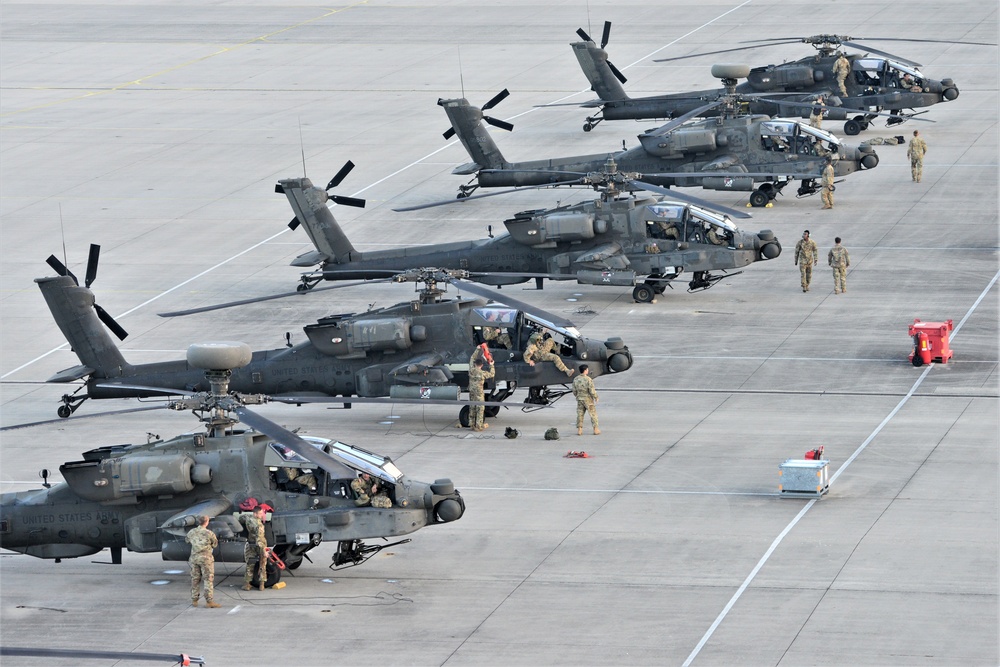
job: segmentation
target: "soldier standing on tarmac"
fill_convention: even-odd
[[[801,278],[801,286],[803,292],[808,292],[811,281],[813,266],[818,263],[818,248],[815,242],[810,239],[809,234],[809,230],[805,230],[801,239],[796,245],[794,263],[799,265]]]
[[[220,608],[219,604],[214,602],[214,560],[213,551],[218,545],[218,540],[215,534],[207,528],[209,516],[199,515],[197,519],[199,525],[189,531],[185,539],[191,546],[191,552],[189,558],[189,564],[191,576],[191,586],[192,606],[198,606],[202,586],[204,586],[204,593],[207,608]]]
[[[596,408],[596,403],[599,399],[593,382],[589,375],[589,368],[585,363],[579,366],[579,373],[573,382],[572,390],[577,402],[577,434],[582,435],[584,412],[589,413],[593,428],[594,435],[600,435],[599,423]]]

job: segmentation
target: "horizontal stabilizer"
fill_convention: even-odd
[[[91,375],[95,369],[84,365],[80,365],[60,371],[49,378],[46,382],[53,383],[66,383],[75,381]]]
[[[333,258],[326,254],[317,250],[313,250],[298,256],[290,263],[291,266],[298,267],[312,267],[329,261]]]

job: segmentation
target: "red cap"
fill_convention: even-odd
[[[261,503],[259,506],[260,510],[261,509],[265,512],[273,512],[273,508],[269,505],[266,503]]]
[[[251,511],[259,505],[256,499],[251,497],[240,503],[239,508],[244,511]]]

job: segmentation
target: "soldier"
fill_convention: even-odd
[[[251,583],[256,573],[259,584],[259,591],[265,590],[267,557],[266,553],[267,545],[264,525],[266,505],[262,504],[254,507],[251,514],[243,514],[239,517],[239,521],[247,531],[247,542],[244,549],[245,567],[243,590],[247,591],[251,590]]]
[[[484,380],[495,377],[495,370],[491,364],[488,370],[483,370],[483,360],[477,357],[471,366],[469,372],[469,395],[470,401],[484,401]],[[489,425],[484,422],[484,415],[485,405],[471,405],[470,409],[469,422],[473,431],[480,432]]]
[[[825,110],[824,100],[823,96],[819,96],[816,101],[815,105],[812,107],[809,119],[810,125],[818,129],[821,129],[821,124]]]
[[[923,159],[928,149],[926,143],[919,135],[919,131],[914,129],[913,136],[909,143],[907,154],[911,162],[911,175],[913,182],[921,182]]]
[[[185,541],[191,545],[189,560],[191,579],[191,586],[192,606],[198,606],[202,585],[204,586],[204,592],[207,608],[220,608],[220,604],[214,602],[214,560],[213,551],[218,545],[218,540],[215,534],[207,528],[209,517],[200,514],[197,518],[198,525],[187,533]]]
[[[592,380],[589,375],[589,367],[584,364],[579,366],[579,375],[574,379],[572,390],[577,402],[577,418],[576,423],[578,435],[582,435],[584,414],[585,412],[589,413],[594,435],[600,435],[599,423],[595,405],[599,398]]]
[[[801,240],[796,244],[794,261],[797,266],[798,264],[800,269],[802,292],[808,292],[811,281],[813,266],[818,263],[818,248],[815,242],[810,239],[809,234],[809,230],[805,230]]]
[[[841,245],[841,237],[835,237],[835,246],[828,252],[828,263],[832,267],[835,284],[835,294],[842,292],[846,293],[846,268],[850,266],[850,261],[849,254],[846,248]]]
[[[832,160],[828,157],[822,171],[821,180],[821,198],[823,202],[823,209],[833,209],[833,203],[834,180],[835,176]]]
[[[495,341],[495,344],[490,347],[502,347],[506,349],[512,349],[512,342],[509,334],[505,331],[496,327],[483,327],[483,339],[489,343]]]
[[[381,490],[377,480],[373,479],[369,473],[362,472],[359,477],[351,482],[351,487],[356,495],[355,505],[359,507],[370,505],[377,508],[386,508],[391,507],[391,501],[386,493]]]
[[[836,77],[841,94],[846,97],[848,93],[845,85],[845,81],[851,70],[851,66],[849,61],[842,52],[840,54],[833,67],[833,71]]]
[[[922,87],[918,85],[909,73],[905,73],[900,83],[901,87],[909,92],[918,93],[922,92]]]
[[[317,481],[314,473],[306,473],[298,468],[290,468],[286,470],[289,482],[299,484],[299,488],[309,493],[315,493],[317,489]]]
[[[709,225],[707,231],[706,236],[709,242],[715,245],[723,245],[725,242],[725,234],[724,232],[720,235],[715,226]]]
[[[566,374],[568,377],[573,375],[574,371],[566,366],[559,356],[551,352],[556,342],[549,336],[542,337],[537,331],[529,339],[529,343],[523,355],[523,360],[533,367],[536,361],[552,361],[558,369]]]

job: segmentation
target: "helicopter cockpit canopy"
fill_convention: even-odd
[[[853,63],[852,69],[857,82],[862,85],[885,86],[898,86],[904,75],[908,74],[917,80],[922,80],[925,76],[914,66],[882,58],[858,58]]]
[[[341,461],[347,466],[360,472],[366,472],[386,482],[394,484],[404,475],[390,459],[357,447],[329,439],[302,435],[302,438],[320,450]],[[279,443],[271,442],[265,456],[265,465],[272,467],[315,469],[315,464]]]
[[[841,146],[839,138],[824,130],[812,126],[800,121],[789,119],[776,119],[768,121],[761,122],[761,137],[782,137],[786,139],[802,135],[807,135],[826,142],[833,146]]]
[[[518,310],[503,306],[492,306],[474,308],[472,312],[471,323],[475,326],[489,326],[506,329],[516,327],[517,323]]]

